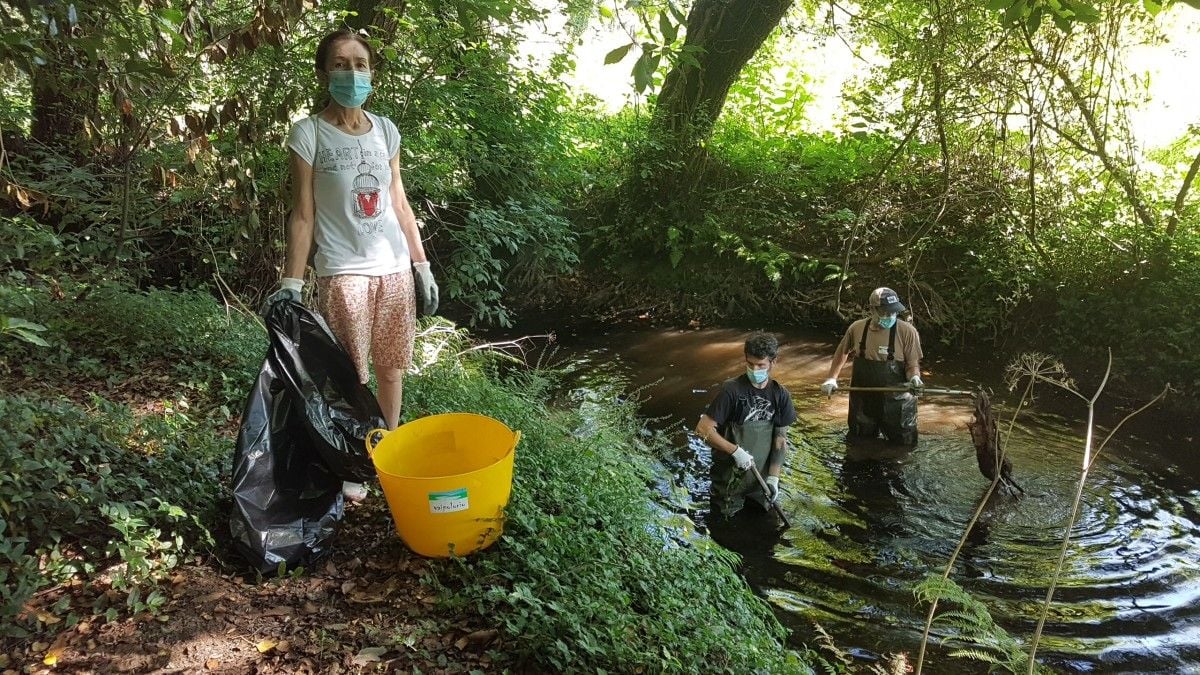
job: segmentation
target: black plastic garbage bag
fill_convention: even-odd
[[[274,572],[282,562],[288,568],[310,564],[324,555],[343,515],[342,480],[362,481],[375,474],[363,440],[371,429],[384,426],[379,406],[371,391],[359,382],[354,365],[319,315],[297,303],[277,302],[269,309],[266,323],[270,342],[268,353],[244,409],[233,464],[231,531],[237,547],[250,563],[264,573]]]

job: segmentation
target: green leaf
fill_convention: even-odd
[[[614,64],[624,59],[629,51],[636,43],[630,43],[612,50],[604,57],[604,65]]]
[[[39,336],[21,329],[16,329],[12,333],[18,338],[38,346],[49,347],[49,343]]]
[[[1027,6],[1026,0],[1017,0],[1005,11],[1001,20],[1003,25],[1010,26],[1014,24],[1025,15],[1026,6]]]
[[[1025,22],[1026,27],[1030,33],[1036,32],[1040,26],[1040,24],[1044,14],[1044,7],[1040,6],[1035,7]]]
[[[632,73],[634,77],[635,89],[640,93],[645,91],[651,84],[655,66],[657,65],[658,57],[652,55],[648,52],[643,52],[633,66]]]
[[[685,15],[675,2],[669,2],[668,6],[671,13],[676,20],[677,23],[681,25],[685,25],[687,20]]]
[[[1196,9],[1200,9],[1200,0],[1180,0],[1184,3]]]
[[[989,0],[985,7],[989,10],[997,11],[1006,9],[1012,5],[1015,0]]]
[[[172,27],[177,27],[184,22],[184,15],[182,11],[171,8],[167,8],[157,11],[158,15],[163,22],[168,24]]]
[[[663,38],[663,45],[671,45],[676,39],[678,32],[678,26],[671,22],[668,12],[659,13],[659,28]]]

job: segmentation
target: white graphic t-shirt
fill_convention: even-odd
[[[390,187],[392,178],[389,160],[399,151],[400,137],[398,130],[390,120],[364,111],[371,124],[369,132],[357,136],[346,133],[315,115],[295,124],[290,131],[287,146],[314,168],[316,272],[319,277],[344,274],[380,276],[409,269],[410,263],[409,251],[391,200]]]

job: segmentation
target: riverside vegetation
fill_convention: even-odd
[[[3,648],[7,664],[72,663],[69,639],[82,625],[173,622],[206,608],[169,601],[182,568],[206,567],[229,578],[244,574],[225,546],[226,494],[237,412],[265,351],[265,335],[253,319],[226,311],[204,293],[138,292],[110,285],[0,286],[0,306],[35,318],[47,347],[9,337],[0,341],[0,464],[0,510]],[[611,398],[568,406],[546,404],[556,387],[554,370],[515,367],[488,350],[465,352],[464,334],[437,320],[423,331],[417,353],[434,354],[406,389],[407,416],[466,410],[493,416],[523,432],[504,537],[488,551],[459,560],[428,561],[418,579],[424,601],[397,593],[383,604],[419,614],[421,629],[407,632],[358,606],[341,619],[376,622],[373,646],[416,668],[451,668],[453,657],[411,648],[413,634],[443,635],[466,623],[491,633],[490,667],[542,670],[806,672],[801,655],[782,648],[783,628],[736,572],[737,556],[712,545],[676,540],[651,504],[647,484],[658,437],[642,434],[634,403]],[[360,655],[339,641],[302,653],[302,631],[287,653],[254,654],[284,673],[306,655],[324,670]],[[372,548],[343,533],[337,550],[366,563],[358,584],[374,584]],[[386,516],[374,518],[372,538],[393,538]],[[346,526],[361,528],[361,511],[350,510]],[[80,652],[74,665],[97,664]],[[316,580],[329,574],[320,569],[307,571]]]

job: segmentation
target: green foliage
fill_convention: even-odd
[[[443,362],[406,386],[406,409],[418,414],[469,410],[496,417],[524,435],[517,450],[512,501],[507,509],[504,536],[488,551],[445,563],[435,569],[448,609],[480,616],[506,633],[506,656],[532,669],[577,672],[619,671],[680,672],[808,672],[807,666],[780,646],[785,633],[767,608],[735,573],[736,556],[703,540],[679,541],[647,500],[648,456],[663,449],[646,445],[655,441],[640,434],[634,403],[608,399],[575,410],[545,407],[538,392],[554,392],[554,372],[518,370],[499,374],[486,361],[473,363]]]
[[[479,319],[510,327],[511,317],[504,304],[502,292],[512,279],[519,288],[534,289],[546,285],[551,278],[569,273],[579,261],[575,251],[575,236],[568,221],[554,213],[554,206],[535,201],[540,197],[535,194],[530,203],[523,204],[511,199],[502,209],[478,205],[471,211],[462,227],[447,227],[448,235],[454,243],[451,265],[454,272],[450,277],[447,287],[451,295],[467,303],[471,309],[472,325]]]
[[[956,605],[956,609],[945,609],[934,617],[934,625],[947,633],[942,639],[965,646],[949,652],[951,656],[966,658],[985,662],[996,668],[1013,673],[1027,673],[1029,657],[1020,644],[1001,627],[995,624],[986,606],[959,586],[952,580],[934,575],[928,577],[914,588],[914,593],[919,601],[926,603],[937,601],[942,605]],[[1036,672],[1049,672],[1038,665]]]
[[[74,579],[116,590],[121,605],[112,604],[108,595],[98,594],[90,611],[114,617],[121,611],[156,611],[166,599],[152,587],[190,551],[210,547],[222,490],[219,475],[229,450],[225,441],[178,411],[135,418],[127,407],[94,397],[86,407],[61,400],[49,401],[6,395],[0,399],[0,622],[0,635],[17,636],[39,631],[39,620],[50,624],[64,618],[56,612],[73,612],[69,605],[46,608],[26,605],[38,590]]]
[[[13,340],[0,340],[0,364],[31,379],[55,382],[99,380],[110,383],[126,382],[135,377],[151,388],[175,389],[171,396],[177,401],[191,397],[190,406],[215,410],[225,419],[238,409],[253,380],[264,353],[262,329],[251,320],[223,312],[212,297],[198,292],[179,293],[157,290],[134,292],[112,284],[44,287],[28,286],[14,287],[0,284],[0,315],[20,315],[46,327],[39,334],[50,346],[37,347]]]

